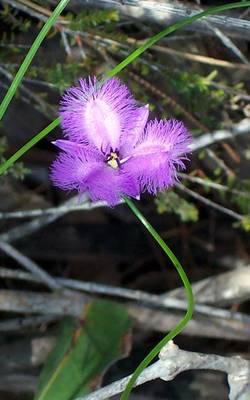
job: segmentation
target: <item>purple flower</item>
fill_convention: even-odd
[[[148,106],[140,106],[131,95],[127,87],[116,78],[110,79],[103,83],[98,83],[96,78],[79,79],[80,86],[68,89],[62,98],[60,110],[61,125],[67,140],[57,140],[53,143],[62,150],[52,165],[51,170],[51,177],[54,184],[64,190],[76,189],[80,193],[87,192],[93,201],[104,200],[111,206],[117,204],[123,195],[137,198],[143,190],[154,194],[159,190],[172,186],[177,178],[177,169],[185,169],[183,161],[191,143],[191,137],[181,121],[173,120],[155,120],[147,122],[149,113]]]

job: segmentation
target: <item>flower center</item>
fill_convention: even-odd
[[[119,153],[117,152],[115,152],[111,151],[106,160],[107,164],[114,169],[118,169],[120,165],[119,157]]]

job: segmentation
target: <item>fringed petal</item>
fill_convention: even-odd
[[[105,163],[98,158],[94,157],[93,153],[81,151],[80,153],[76,153],[62,152],[53,163],[51,167],[51,172],[50,176],[52,181],[53,181],[54,185],[64,190],[76,190],[80,193],[86,192],[87,188],[87,183],[91,178],[94,174],[97,169],[105,167]]]
[[[91,198],[94,201],[102,200],[107,202],[107,204],[111,207],[119,203],[124,195],[136,198],[139,194],[139,186],[137,180],[127,174],[117,170],[114,170],[108,166],[104,169],[100,169],[97,174],[95,174],[94,178],[89,184],[88,190]]]
[[[81,157],[81,155],[89,160],[93,159],[97,161],[104,161],[105,159],[104,155],[101,153],[96,149],[88,145],[73,142],[69,140],[68,140],[58,139],[60,140],[53,141],[52,144],[53,144],[60,149],[69,154]]]
[[[137,117],[138,106],[129,91],[127,87],[116,78],[109,79],[103,83],[98,83],[96,78],[79,79],[80,86],[68,89],[64,95],[61,102],[60,113],[62,123],[62,127],[66,135],[72,140],[79,143],[87,143],[91,144],[104,153],[117,150],[119,147],[121,137],[124,133],[129,134],[133,130]]]
[[[185,154],[189,152],[189,146],[191,143],[191,137],[187,130],[181,122],[175,120],[161,121],[154,120],[148,123],[145,130],[141,135],[129,158],[123,165],[124,170],[138,179],[142,191],[145,190],[153,194],[158,191],[173,185],[177,179],[177,170],[186,168],[182,160],[186,158]]]
[[[82,149],[78,153],[79,147],[76,147],[77,152],[68,144],[72,142],[66,141],[60,141],[60,146],[63,145],[65,151],[65,142],[67,142],[67,152],[62,152],[54,162],[51,167],[51,180],[53,181],[54,185],[64,190],[77,190],[79,194],[88,193],[88,194],[92,201],[106,201],[109,206],[113,206],[120,202],[123,195],[125,195],[136,198],[139,194],[139,186],[137,180],[121,170],[114,170],[102,160],[100,160],[99,156],[95,157],[95,154],[87,152]]]
[[[132,130],[130,131],[126,131],[121,137],[121,141],[119,149],[120,154],[122,158],[128,156],[131,152],[135,145],[138,141],[143,133],[149,116],[149,107],[147,104],[146,106],[140,107],[137,109],[134,120],[134,126]]]

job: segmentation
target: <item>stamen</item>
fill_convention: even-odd
[[[106,160],[108,165],[114,169],[118,169],[120,165],[119,156],[117,152],[114,152],[112,150]]]
[[[128,156],[126,157],[121,160],[120,161],[120,165],[124,164],[124,163],[130,159],[131,159],[132,156]]]

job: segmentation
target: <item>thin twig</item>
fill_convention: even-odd
[[[2,3],[8,4],[9,5],[25,13],[26,13],[32,17],[40,20],[44,22],[46,22],[49,16],[46,16],[41,13],[39,9],[39,12],[31,9],[30,7],[17,1],[13,0],[2,0]]]
[[[245,64],[249,67],[250,67],[250,64],[248,60],[238,47],[234,44],[232,40],[219,29],[214,27],[208,22],[207,21],[207,25],[227,48],[238,58]]]
[[[33,275],[38,277],[40,281],[41,281],[47,285],[47,286],[53,290],[61,289],[61,285],[53,278],[33,261],[16,249],[11,245],[5,242],[0,242],[0,249],[11,257],[13,258],[26,269],[33,274]]]
[[[213,26],[209,21],[205,20],[206,25],[208,26],[214,34],[214,35],[218,37],[219,39],[223,44],[225,46],[244,63],[249,66],[250,66],[250,65],[247,59],[237,46],[236,46],[230,38],[218,28]],[[203,11],[200,9],[199,7],[200,11]]]
[[[250,67],[250,66],[244,64],[229,62],[231,61],[222,60],[202,55],[179,51],[174,49],[169,48],[158,45],[151,46],[151,50],[157,51],[162,53],[169,54],[180,57],[181,58],[195,62],[226,68],[231,69],[239,69],[249,71]]]
[[[68,212],[65,210],[55,213],[49,214],[35,219],[29,222],[23,224],[11,229],[5,233],[0,234],[0,240],[6,242],[10,242],[29,235],[37,231],[48,224],[52,223],[60,217],[66,214]],[[75,205],[78,200],[78,196],[74,196],[62,204],[62,206],[69,207],[72,205]],[[84,201],[84,197],[82,200]]]
[[[214,87],[220,89],[221,89],[226,92],[230,94],[232,94],[236,95],[241,99],[245,100],[250,101],[250,95],[249,95],[243,91],[235,88],[233,87],[229,87],[225,85],[212,81],[206,80],[206,82],[209,86]]]
[[[227,186],[205,179],[182,173],[178,173],[178,176],[182,179],[187,180],[191,182],[196,183],[203,186],[210,187],[213,189],[220,191],[232,193],[241,196],[241,197],[250,198],[250,194],[248,192],[244,192],[236,189],[233,189]]]
[[[84,282],[72,279],[58,278],[54,278],[61,286],[67,288],[79,291],[83,291],[89,293],[116,297],[128,300],[132,300],[140,304],[155,308],[185,310],[186,308],[186,300],[181,300],[176,298],[164,296],[164,297],[148,293],[141,291],[105,285],[89,282]],[[213,317],[250,323],[250,317],[247,316],[241,313],[230,311],[196,303],[195,308],[196,313]],[[31,281],[41,283],[41,279],[35,277],[34,275],[28,274],[18,270],[13,270],[2,268],[0,268],[0,277],[8,278]]]
[[[64,30],[60,30],[60,33],[62,38],[62,42],[64,46],[65,51],[68,56],[72,56],[72,53],[71,48],[69,44],[67,36]]]
[[[231,210],[210,200],[203,196],[179,183],[176,184],[178,185],[176,185],[179,189],[185,193],[186,193],[192,197],[208,206],[213,208],[235,219],[240,221],[243,219],[243,215],[242,215]]]
[[[20,86],[20,90],[28,97],[30,101],[31,102],[28,103],[33,105],[36,109],[47,117],[54,118],[55,116],[55,111],[53,107],[48,104],[36,94],[34,92],[27,88],[22,84]],[[0,65],[0,73],[6,77],[10,82],[12,82],[14,78],[12,74]],[[34,102],[35,102],[35,106],[34,106]]]
[[[31,218],[45,216],[50,215],[54,215],[64,213],[80,211],[88,211],[97,208],[106,206],[106,203],[104,201],[100,201],[93,203],[92,203],[88,200],[81,204],[72,204],[68,206],[67,205],[63,205],[58,207],[54,207],[42,209],[38,209],[9,212],[0,212],[0,219],[13,219]]]
[[[24,49],[29,49],[30,47],[31,46],[22,44],[8,43],[2,43],[4,42],[0,43],[0,47],[9,48],[10,48],[17,49],[15,48]]]
[[[193,151],[200,150],[198,149],[204,148],[218,142],[228,139],[232,139],[236,137],[237,136],[245,134],[250,133],[250,118],[246,118],[234,125],[233,124],[231,128],[227,129],[218,130],[213,132],[204,134],[195,139],[194,143],[190,146]]]
[[[20,100],[29,105],[31,104],[30,100],[26,97],[24,95],[20,94],[19,97]],[[8,85],[4,83],[0,82],[0,87],[4,88],[7,91],[9,89],[9,85]]]
[[[54,315],[43,315],[39,316],[25,317],[3,320],[0,323],[0,332],[11,332],[18,331],[26,329],[30,329],[38,326],[45,325],[51,322],[53,322],[58,318]]]
[[[233,178],[235,177],[235,173],[228,167],[224,161],[224,160],[219,157],[218,156],[212,149],[208,148],[206,150],[207,155],[218,165],[220,169],[224,171],[229,178]]]
[[[28,83],[29,84],[43,86],[50,89],[57,90],[57,89],[56,85],[50,82],[44,81],[39,79],[29,78],[25,77],[24,76],[23,81]]]
[[[37,4],[32,1],[28,0],[19,0],[18,2],[20,5],[20,3],[28,7],[32,10],[36,10],[36,11],[45,15],[48,17],[50,17],[52,13],[50,10]],[[59,16],[59,19],[63,21],[64,19],[64,17],[63,16]],[[14,4],[13,0],[11,0],[13,2]]]

